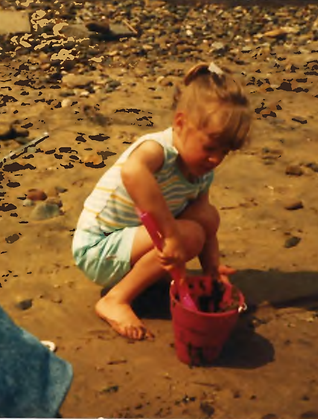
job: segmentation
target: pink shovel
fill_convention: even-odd
[[[184,307],[190,310],[194,311],[198,311],[197,306],[192,298],[189,293],[187,285],[184,281],[180,284],[181,278],[181,273],[178,268],[171,271],[171,275],[177,287],[180,301]],[[147,230],[155,246],[161,251],[162,249],[162,239],[159,233],[156,225],[153,219],[148,213],[137,210],[139,216],[143,224]]]

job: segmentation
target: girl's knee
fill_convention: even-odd
[[[206,206],[199,212],[197,220],[200,223],[204,230],[206,236],[216,235],[220,225],[220,216],[218,211],[215,206],[209,204],[209,205]]]
[[[187,251],[188,256],[187,259],[189,260],[195,257],[200,254],[204,246],[206,239],[206,235],[202,225],[194,221],[186,221],[186,226],[183,222],[181,228],[181,233],[184,237],[184,241]]]
[[[193,220],[201,225],[206,235],[210,236],[217,233],[220,223],[220,218],[219,213],[215,206],[208,203],[203,205],[196,202],[192,204],[185,210],[180,218],[183,219]]]
[[[209,215],[209,219],[211,226],[212,230],[215,230],[216,233],[219,228],[220,224],[220,216],[218,211],[215,206],[211,205],[209,205],[209,210],[210,214]]]

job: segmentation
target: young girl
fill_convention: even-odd
[[[120,334],[131,339],[145,339],[153,336],[132,310],[131,303],[141,292],[164,276],[166,272],[177,267],[185,274],[185,263],[195,257],[199,257],[203,273],[224,280],[231,270],[219,266],[219,256],[217,236],[219,217],[216,208],[209,203],[208,192],[213,179],[213,171],[230,151],[240,149],[246,141],[251,119],[248,100],[239,82],[234,79],[230,72],[211,63],[195,65],[185,76],[183,89],[177,89],[175,97],[175,110],[172,127],[162,132],[144,135],[127,149],[110,169],[103,175],[86,201],[78,223],[73,242],[73,252],[76,263],[90,279],[110,290],[96,305],[96,313],[107,322]],[[155,249],[153,243],[138,217],[136,208],[150,214],[155,221],[163,239],[163,248],[161,252]]]

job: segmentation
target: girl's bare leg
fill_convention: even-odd
[[[131,307],[131,302],[144,290],[164,276],[166,272],[162,267],[158,260],[157,255],[150,238],[144,227],[140,226],[137,230],[133,245],[131,259],[132,267],[131,271],[96,304],[95,308],[98,315],[105,320],[120,334],[131,339],[139,340],[152,337],[152,334],[135,314]],[[205,235],[203,229],[197,222],[186,220],[178,220],[178,224],[186,246],[187,261],[198,255],[201,251],[205,241]]]
[[[203,273],[206,275],[211,275],[214,277],[218,277],[219,257],[219,248],[217,234],[220,222],[220,218],[216,208],[208,203],[196,202],[192,204],[182,213],[181,218],[184,219],[192,220],[200,224],[204,231],[206,236],[204,245],[199,255],[199,259],[201,264]]]

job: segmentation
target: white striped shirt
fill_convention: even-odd
[[[143,142],[149,140],[155,141],[163,147],[164,151],[164,163],[159,171],[154,174],[170,210],[175,217],[183,211],[189,202],[197,198],[200,193],[208,190],[213,180],[213,172],[206,174],[199,178],[193,183],[188,181],[181,172],[176,162],[178,155],[178,151],[173,145],[173,140],[172,127],[162,132],[147,134],[141,137],[129,147],[125,151],[111,168],[107,170],[99,180],[92,192],[85,201],[83,210],[78,221],[77,228],[82,230],[86,230],[98,233],[103,232],[108,233],[126,227],[140,225],[140,221],[135,209],[134,203],[123,184],[121,176],[121,168],[133,150]]]

